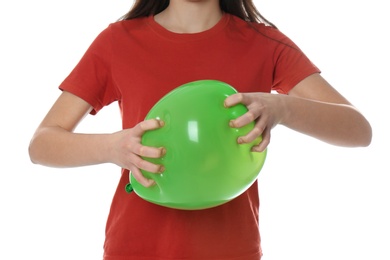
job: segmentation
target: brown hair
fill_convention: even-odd
[[[277,27],[269,21],[263,16],[260,13],[256,8],[252,0],[219,0],[221,10],[225,12],[236,16],[248,22],[264,23],[275,28]],[[119,20],[128,20],[140,17],[144,17],[157,14],[167,8],[169,4],[169,0],[135,0],[133,7],[126,14],[122,16]]]

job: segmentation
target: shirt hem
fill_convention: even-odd
[[[205,260],[205,257],[191,257],[175,258],[151,256],[140,256],[136,255],[132,256],[106,256],[108,255],[104,256],[103,260]],[[207,257],[207,260],[260,260],[263,254],[261,252],[257,252],[257,253],[249,255],[237,257],[215,257],[211,258]]]

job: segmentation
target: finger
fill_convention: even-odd
[[[262,136],[262,140],[259,144],[252,147],[251,151],[256,152],[261,152],[265,151],[265,150],[268,146],[270,144],[270,140],[271,136],[270,130],[266,129],[265,130]]]
[[[256,120],[260,113],[254,110],[250,110],[243,115],[235,119],[231,120],[230,119],[229,126],[235,128],[239,128],[244,126]]]
[[[152,173],[160,173],[164,172],[165,169],[163,165],[159,165],[145,160],[140,157],[133,154],[131,154],[129,159],[132,163],[134,165],[138,168]]]
[[[134,167],[132,167],[131,172],[131,174],[137,181],[138,182],[145,187],[150,187],[154,185],[155,185],[155,181],[153,179],[149,179],[144,176],[143,175],[140,170]]]
[[[146,132],[147,131],[157,129],[164,126],[164,121],[157,119],[150,119],[141,122],[134,127],[135,134],[140,136]]]
[[[239,137],[237,141],[240,144],[249,143],[253,141],[261,135],[263,131],[263,129],[259,128],[253,128],[247,135]]]
[[[163,157],[166,153],[166,149],[163,147],[155,147],[145,146],[139,143],[137,143],[132,146],[132,152],[138,155],[143,157],[154,158],[158,158]]]
[[[237,93],[227,97],[224,101],[224,106],[226,107],[230,107],[236,105],[240,103],[243,103],[245,96],[243,93]]]
[[[264,134],[263,133],[267,126],[268,118],[267,116],[261,116],[256,122],[252,130],[250,131],[244,136],[238,138],[238,143],[249,143],[253,141],[260,136]]]

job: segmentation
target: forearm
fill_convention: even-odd
[[[30,157],[33,163],[54,167],[73,167],[97,164],[109,162],[110,140],[110,134],[79,134],[70,132],[58,127],[46,127],[38,130],[30,143],[29,150]]]
[[[349,105],[329,103],[310,100],[297,97],[285,96],[284,101],[286,115],[280,123],[285,126],[302,133],[334,145],[349,147],[366,146],[371,142],[371,129],[370,125],[360,112],[356,110],[353,106]]]

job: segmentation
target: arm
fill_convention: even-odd
[[[142,177],[139,168],[152,172],[159,172],[163,170],[161,166],[153,164],[142,159],[140,156],[154,158],[162,156],[164,152],[163,148],[146,147],[140,144],[142,135],[145,131],[155,129],[162,126],[164,124],[157,120],[150,120],[144,121],[138,124],[133,128],[124,130],[111,134],[81,134],[73,132],[78,124],[92,109],[90,105],[80,98],[68,92],[64,91],[60,96],[37,129],[30,143],[29,151],[31,162],[53,167],[72,167],[90,165],[104,163],[113,163],[123,168],[131,170],[134,176],[141,183],[147,186],[152,185],[151,180]]]
[[[236,127],[240,127],[247,124],[252,121],[256,121],[255,128],[245,136],[239,138],[238,143],[244,143],[251,142],[262,133],[263,141],[257,146],[253,148],[256,151],[263,151],[270,142],[270,131],[275,125],[280,124],[328,143],[340,146],[352,147],[363,146],[367,146],[371,143],[372,132],[370,124],[359,111],[355,108],[340,94],[318,74],[314,74],[309,76],[296,85],[287,95],[278,95],[266,93],[243,93],[232,95],[225,100],[225,106],[231,106],[238,103],[242,103],[247,106],[249,111],[242,116],[231,122],[231,126]]]

